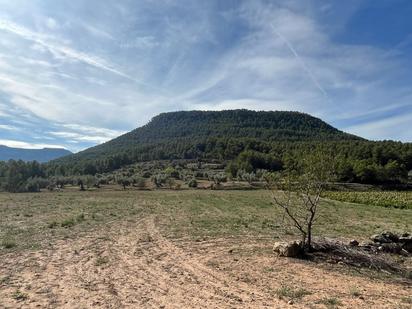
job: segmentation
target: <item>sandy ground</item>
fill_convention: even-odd
[[[167,240],[159,231],[154,218],[148,218],[136,224],[125,224],[107,232],[104,237],[97,235],[59,241],[52,244],[49,249],[22,253],[19,257],[14,254],[3,255],[0,265],[0,308],[7,308],[335,308],[412,308],[404,299],[412,295],[412,286],[405,283],[390,283],[359,276],[345,275],[338,271],[316,266],[309,262],[275,257],[263,242],[244,239],[244,243],[232,239],[219,239],[204,241]],[[288,298],[280,299],[277,290],[284,285],[303,288],[311,293],[289,305]],[[326,306],[321,301],[332,297],[338,300],[338,304]],[[12,296],[18,289],[25,297],[19,300]],[[361,294],[360,298],[349,291],[355,288]]]

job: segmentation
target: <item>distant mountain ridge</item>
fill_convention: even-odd
[[[363,141],[364,139],[338,130],[320,119],[300,112],[274,111],[227,110],[223,111],[184,111],[163,113],[155,117],[147,124],[105,143],[64,158],[53,161],[52,164],[69,166],[74,172],[85,173],[93,173],[97,171],[111,170],[125,164],[145,160],[187,158],[192,159],[206,157],[211,157],[227,159],[232,158],[252,143],[300,142],[321,141],[342,141],[354,140]],[[89,170],[88,165],[92,166]]]
[[[2,145],[0,145],[0,161],[7,161],[12,159],[14,160],[33,161],[37,161],[43,163],[65,156],[72,154],[70,151],[62,148],[54,148],[32,149],[14,148]]]

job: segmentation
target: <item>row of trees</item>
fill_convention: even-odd
[[[226,166],[226,175],[217,175],[213,172],[196,169],[196,164],[190,169],[177,166],[166,168],[160,171],[152,163],[153,169],[146,169],[140,177],[149,178],[156,174],[160,184],[164,182],[161,178],[171,178],[187,181],[192,178],[205,179],[216,182],[221,182],[223,178],[228,177],[250,182],[260,180],[264,171],[280,171],[291,168],[314,153],[334,153],[333,159],[336,165],[336,180],[340,182],[354,182],[370,184],[399,184],[408,182],[408,171],[412,170],[412,144],[405,144],[393,142],[376,142],[354,141],[328,142],[289,142],[269,143],[240,141],[237,145],[233,140],[214,149],[220,149],[224,152],[233,153],[245,148],[229,160],[224,160],[220,157],[216,160]],[[79,162],[69,165],[65,163],[52,162],[47,164],[40,164],[36,162],[27,162],[20,161],[0,162],[0,190],[14,192],[35,191],[50,185],[59,187],[67,181],[72,184],[78,184],[83,183],[83,187],[96,186],[105,182],[118,182],[113,179],[107,179],[100,175],[112,173],[112,168],[119,168],[134,161],[132,154],[115,158],[109,157],[103,160]],[[128,182],[136,184],[139,180],[132,179]],[[210,155],[206,146],[204,156]],[[105,166],[104,162],[110,162],[111,166]],[[216,146],[216,141],[210,142]],[[228,151],[229,146],[234,148]],[[125,175],[129,178],[133,175]]]
[[[339,162],[340,168],[341,181],[353,181],[369,183],[379,183],[387,181],[396,181],[404,177],[407,172],[412,169],[412,143],[406,144],[395,142],[377,142],[353,140],[330,141],[294,142],[287,141],[273,142],[260,141],[244,138],[211,138],[206,140],[200,140],[176,139],[159,143],[143,145],[136,145],[134,148],[122,151],[122,147],[113,152],[109,149],[104,157],[90,153],[80,157],[51,162],[47,167],[47,175],[69,175],[107,173],[129,164],[140,162],[158,160],[193,159],[201,159],[205,160],[216,159],[222,161],[234,161],[233,168],[229,173],[235,175],[237,170],[243,170],[250,172],[260,168],[271,170],[280,170],[287,162],[296,158],[302,158],[308,153],[316,151],[329,151],[335,154],[335,160]]]

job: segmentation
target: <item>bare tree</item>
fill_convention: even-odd
[[[311,250],[312,240],[312,230],[318,216],[321,196],[328,183],[334,180],[334,159],[330,156],[317,152],[310,155],[306,155],[301,161],[294,164],[281,173],[270,174],[268,178],[270,188],[272,192],[272,198],[275,206],[281,208],[291,223],[300,233],[302,237],[302,248],[306,251]]]

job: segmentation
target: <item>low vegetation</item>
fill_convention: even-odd
[[[412,209],[412,191],[379,191],[355,192],[342,191],[338,192],[326,192],[322,195],[327,198],[339,201],[362,204],[380,206],[384,207],[399,208],[407,208]]]
[[[286,223],[282,210],[273,205],[270,192],[265,190],[243,191],[225,191],[187,190],[179,191],[159,190],[155,191],[113,190],[89,191],[79,192],[77,187],[67,187],[64,192],[53,192],[17,194],[0,193],[0,241],[6,245],[11,239],[16,249],[28,249],[48,244],[51,239],[70,237],[107,225],[129,220],[133,222],[149,215],[158,215],[166,234],[172,237],[190,236],[193,240],[202,237],[248,236],[278,238],[287,236],[293,238],[300,234]],[[323,200],[320,203],[318,223],[314,227],[314,236],[343,237],[366,239],[371,235],[384,230],[397,231],[401,233],[412,229],[412,209],[391,209]]]
[[[300,299],[307,295],[311,295],[311,292],[303,288],[294,288],[286,285],[282,285],[281,287],[276,290],[276,295],[281,299],[288,299],[295,300]]]
[[[323,304],[329,309],[333,309],[337,308],[342,305],[342,303],[338,298],[334,297],[329,297],[325,298],[318,302],[321,304]]]
[[[0,190],[11,192],[35,192],[48,187],[61,189],[65,184],[78,185],[81,190],[98,187],[106,182],[102,175],[118,174],[119,170],[147,163],[158,161],[170,163],[159,173],[155,171],[157,167],[154,163],[154,169],[141,173],[132,173],[133,177],[123,175],[109,180],[120,185],[125,189],[130,186],[145,187],[145,179],[150,178],[158,186],[179,187],[178,179],[184,179],[187,184],[190,180],[184,172],[193,169],[185,167],[191,164],[195,170],[197,163],[216,164],[221,166],[222,172],[211,175],[198,174],[191,177],[197,180],[206,177],[211,178],[217,185],[229,178],[245,182],[249,184],[260,180],[265,172],[284,171],[295,163],[306,159],[315,153],[333,153],[336,166],[336,180],[340,182],[356,182],[365,184],[388,185],[395,187],[408,187],[408,173],[412,168],[412,144],[389,141],[373,142],[339,131],[321,120],[306,114],[291,112],[256,112],[244,110],[216,112],[181,112],[162,114],[154,118],[146,125],[101,145],[86,150],[45,164],[19,161],[0,162]],[[181,163],[181,171],[175,168]]]
[[[0,253],[5,271],[0,277],[0,293],[4,303],[13,308],[21,304],[46,304],[63,305],[68,301],[75,305],[71,297],[61,291],[84,293],[79,301],[86,306],[93,303],[97,295],[108,298],[107,303],[114,304],[119,300],[112,295],[137,295],[136,300],[144,302],[144,295],[175,298],[175,294],[165,295],[157,289],[159,283],[174,290],[181,288],[184,295],[193,288],[192,299],[196,293],[208,300],[210,293],[216,293],[216,285],[221,283],[222,291],[230,290],[221,296],[234,307],[241,302],[246,306],[260,304],[292,304],[333,308],[349,305],[382,304],[389,298],[376,292],[387,282],[392,295],[400,287],[395,281],[408,279],[390,275],[382,277],[381,272],[367,268],[358,269],[355,276],[338,263],[333,264],[333,271],[330,262],[281,260],[274,257],[272,246],[275,241],[300,237],[299,232],[287,224],[282,210],[274,205],[269,190],[152,190],[124,189],[112,183],[99,189],[79,191],[79,187],[67,185],[63,190],[20,194],[0,193],[0,241],[3,245],[13,238],[13,248],[0,247]],[[366,239],[372,234],[384,230],[411,231],[412,210],[377,207],[320,199],[318,223],[312,227],[314,236]],[[372,288],[364,276],[373,276],[380,286]],[[141,285],[145,290],[135,289],[136,282],[150,278]],[[400,297],[390,296],[391,303],[400,302]],[[362,292],[355,290],[353,286],[362,286]],[[246,291],[240,298],[239,291]],[[407,304],[406,297],[401,303]],[[47,270],[40,266],[47,265]]]

